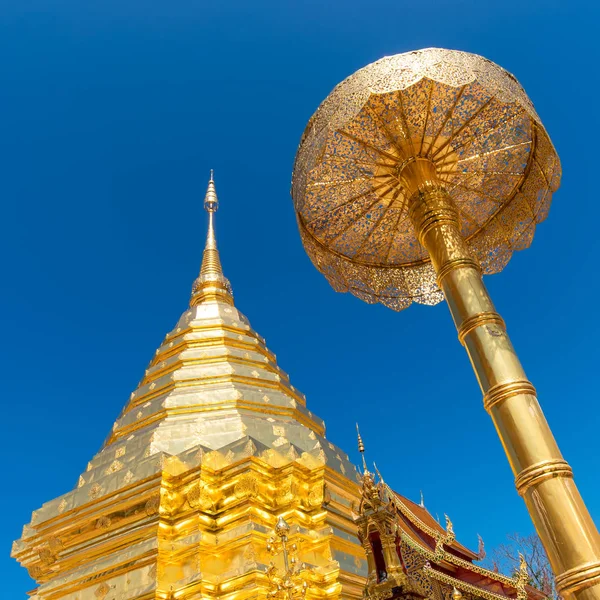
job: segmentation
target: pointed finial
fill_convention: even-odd
[[[478,547],[477,560],[480,561],[484,560],[486,558],[486,554],[484,542],[482,538],[479,534],[477,534],[478,540]]]
[[[364,473],[368,473],[368,471],[364,454],[365,450],[364,444],[362,438],[360,434],[358,423],[356,423],[357,436],[358,440],[358,449],[361,455]]]
[[[275,529],[276,534],[281,538],[285,537],[289,533],[290,529],[289,525],[284,518],[280,516],[276,524]]]
[[[424,496],[422,490],[420,492],[420,506],[423,508],[425,508],[424,500]]]
[[[462,600],[463,596],[463,594],[455,587],[453,587],[452,594],[452,600]]]
[[[446,534],[444,542],[448,545],[451,545],[456,539],[452,521],[447,514],[444,514],[446,523]]]
[[[384,480],[376,465],[375,461],[373,464],[373,465],[375,472],[379,478],[381,483],[385,484]]]
[[[221,301],[233,305],[233,298],[230,283],[224,276],[217,247],[214,225],[214,214],[218,209],[219,204],[214,181],[214,173],[212,168],[204,201],[204,207],[209,217],[207,237],[201,266],[200,275],[194,282],[190,304],[194,306],[206,300]]]
[[[515,574],[515,585],[517,592],[517,600],[526,600],[528,597],[526,586],[528,584],[529,580],[528,568],[526,560],[523,554],[519,551],[519,565],[518,570]]]
[[[204,202],[204,207],[207,212],[212,213],[218,211],[218,199],[214,183],[214,172],[211,168],[210,174],[210,178]]]

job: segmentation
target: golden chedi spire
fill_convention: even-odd
[[[216,241],[215,230],[215,214],[219,206],[214,180],[214,173],[212,169],[204,202],[204,207],[208,214],[208,230],[200,273],[193,285],[190,306],[194,306],[206,300],[215,300],[219,299],[229,304],[233,304],[233,298],[231,285],[223,273]]]

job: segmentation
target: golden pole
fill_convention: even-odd
[[[399,176],[409,193],[409,214],[421,243],[427,250],[456,326],[459,339],[467,351],[484,396],[484,405],[493,421],[514,473],[517,491],[523,498],[547,553],[556,577],[557,589],[563,597],[584,600],[600,599],[600,537],[575,484],[571,468],[562,456],[537,400],[535,388],[528,380],[507,334],[504,322],[496,310],[483,282],[479,265],[472,257],[460,232],[458,214],[451,197],[437,178],[435,165],[427,159],[415,158],[403,165]]]

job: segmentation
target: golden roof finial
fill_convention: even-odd
[[[380,482],[385,485],[384,479],[383,478],[377,467],[375,462],[373,462],[373,465],[375,472],[379,478]]]
[[[462,600],[463,596],[463,594],[455,587],[453,587],[452,594],[452,599],[455,600]]]
[[[212,168],[204,201],[204,207],[209,217],[208,230],[200,274],[194,283],[190,305],[194,306],[205,300],[220,300],[233,305],[232,291],[229,282],[224,276],[217,247],[214,225],[214,213],[218,210],[219,204],[214,181],[214,173]]]
[[[517,591],[517,600],[526,600],[528,597],[526,586],[528,584],[529,580],[528,566],[525,558],[523,554],[519,551],[519,564],[518,569],[514,575],[515,583],[515,587]]]
[[[449,515],[445,514],[446,528],[446,530],[445,543],[449,545],[452,544],[455,540],[455,534],[453,528],[453,524],[451,520],[448,516]]]
[[[477,560],[480,561],[484,560],[486,558],[486,554],[484,542],[482,538],[479,534],[477,534],[478,540],[478,545]]]
[[[361,455],[363,468],[364,473],[368,473],[368,471],[364,454],[365,450],[364,444],[360,433],[358,423],[356,423],[357,436],[358,440],[358,449]]]

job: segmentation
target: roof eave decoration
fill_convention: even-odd
[[[491,571],[473,563],[479,556],[457,542],[451,521],[446,514],[446,528],[429,526],[410,507],[411,502],[393,491],[383,480],[376,468],[377,478],[366,469],[362,479],[362,495],[357,522],[360,538],[369,560],[369,576],[366,593],[367,599],[380,600],[399,597],[429,597],[433,584],[448,586],[453,590],[489,600],[504,600],[509,597],[517,600],[540,599],[539,593],[528,585],[526,565],[522,564],[518,572],[512,577]],[[477,584],[448,574],[463,571],[478,575],[482,581],[492,582],[491,586]],[[364,448],[361,438],[359,446],[362,455]],[[457,553],[467,557],[462,559]]]

